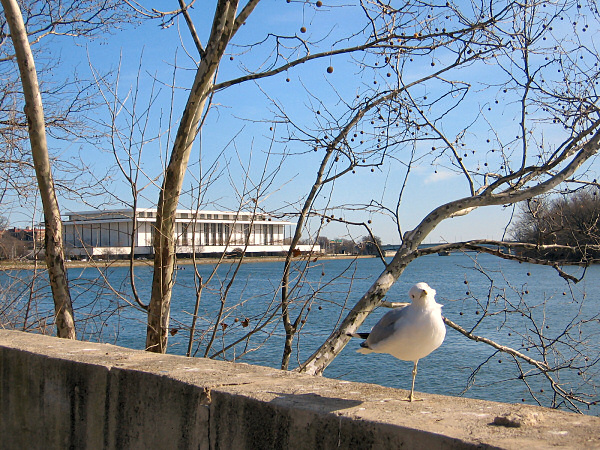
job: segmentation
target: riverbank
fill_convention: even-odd
[[[112,267],[125,267],[131,265],[129,260],[89,260],[85,261],[66,261],[67,268],[74,268],[97,267],[101,268]],[[0,261],[0,270],[32,270],[36,268],[42,270],[46,267],[44,261]],[[325,260],[354,259],[368,259],[377,257],[372,255],[352,255],[336,254],[334,255],[320,255],[315,257],[311,257],[314,261]],[[251,257],[244,257],[242,263],[273,262],[281,262],[285,261],[285,256],[253,256]],[[195,258],[195,263],[199,265],[213,265],[219,263],[220,258],[207,257]],[[133,261],[135,266],[153,266],[153,260],[140,260],[138,259]],[[190,265],[194,263],[194,259],[191,258],[177,259],[177,265]],[[230,257],[220,261],[225,264],[238,262],[240,258]],[[296,262],[307,258],[306,256],[300,256],[293,258]]]

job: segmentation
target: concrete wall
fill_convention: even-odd
[[[348,448],[357,449],[436,448],[545,448],[549,447],[600,448],[600,419],[540,408],[422,394],[424,401],[409,403],[402,400],[407,392],[372,385],[332,380],[248,365],[154,354],[107,345],[65,340],[0,329],[0,449],[87,449],[113,448],[140,449],[289,449],[315,449]],[[494,425],[494,421],[510,426]]]

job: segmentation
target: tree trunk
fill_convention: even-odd
[[[161,353],[166,353],[170,315],[171,295],[173,284],[175,257],[175,214],[178,204],[182,185],[192,146],[197,134],[197,130],[207,98],[212,88],[217,67],[235,28],[235,18],[238,0],[220,0],[218,3],[208,44],[201,61],[180,123],[164,178],[157,207],[154,241],[154,269],[151,298],[149,302],[146,350]]]
[[[75,339],[74,316],[64,263],[64,252],[62,238],[62,224],[52,176],[46,138],[44,114],[34,61],[20,9],[16,0],[1,0],[5,16],[8,23],[21,77],[25,101],[25,112],[28,124],[32,155],[45,218],[45,255],[55,308],[55,319],[58,337]]]

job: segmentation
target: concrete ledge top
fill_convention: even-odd
[[[522,449],[557,447],[580,448],[600,448],[600,418],[521,404],[508,404],[428,394],[418,394],[423,401],[410,403],[403,400],[407,395],[406,391],[368,384],[348,382],[282,371],[264,367],[169,355],[161,355],[104,344],[67,340],[16,331],[0,330],[0,349],[10,349],[57,359],[104,367],[108,370],[121,370],[141,372],[167,378],[200,388],[204,391],[203,403],[209,405],[213,396],[223,394],[238,396],[283,408],[299,410],[318,415],[333,415],[346,420],[368,422],[386,427],[392,427],[443,436],[464,446]]]

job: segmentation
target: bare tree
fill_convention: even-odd
[[[116,2],[99,2],[87,0],[77,0],[70,2],[5,2],[3,18],[0,22],[4,39],[0,42],[0,70],[4,85],[0,92],[0,138],[3,142],[0,160],[2,185],[0,199],[6,212],[14,204],[21,208],[29,207],[33,229],[38,225],[37,191],[41,195],[46,227],[45,234],[47,249],[45,253],[55,304],[54,316],[59,336],[74,338],[73,312],[65,268],[60,215],[57,196],[90,199],[103,176],[99,173],[91,173],[88,165],[74,155],[63,157],[55,155],[56,148],[49,148],[47,137],[57,143],[94,138],[92,127],[83,120],[83,114],[94,108],[89,90],[90,84],[77,77],[76,73],[62,77],[52,77],[52,69],[61,64],[59,58],[52,54],[52,39],[60,37],[92,37],[101,32],[110,30],[132,16]],[[37,275],[28,280],[26,276],[23,282],[30,282],[30,297],[24,319],[25,324],[30,320],[29,313],[35,309],[35,302],[41,299],[35,287]],[[39,249],[33,248],[36,258]]]
[[[3,0],[3,4],[5,16],[9,25],[11,36],[20,70],[25,100],[25,110],[29,127],[29,133],[32,155],[44,211],[45,223],[45,254],[47,267],[55,305],[57,335],[64,338],[75,339],[75,327],[72,304],[64,262],[64,253],[62,237],[62,222],[52,176],[46,136],[44,114],[34,61],[19,6],[15,0]]]
[[[213,81],[219,62],[223,55],[227,45],[236,30],[250,13],[257,2],[251,2],[243,12],[241,16],[236,18],[237,10],[237,1],[218,1],[210,37],[206,47],[198,47],[201,58],[185,109],[181,119],[159,196],[154,247],[154,270],[152,292],[148,310],[147,350],[161,353],[166,352],[170,313],[170,301],[173,283],[175,259],[174,231],[175,215],[191,149],[196,136],[198,127],[213,85]]]

